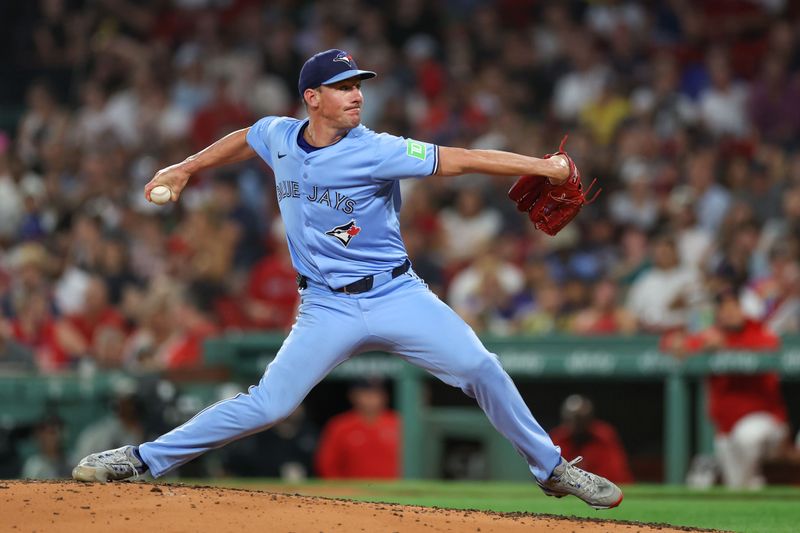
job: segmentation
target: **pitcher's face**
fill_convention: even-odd
[[[329,85],[325,85],[313,90],[315,96],[309,99],[309,114],[314,114],[335,128],[352,129],[359,125],[361,121],[361,109],[363,102],[363,96],[361,90],[361,80],[358,76]]]

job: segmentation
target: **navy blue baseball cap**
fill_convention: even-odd
[[[362,79],[369,79],[376,76],[375,72],[358,69],[355,61],[348,52],[337,49],[332,49],[316,54],[307,60],[301,70],[298,85],[298,89],[301,97],[306,89],[332,84],[350,78],[358,76]]]

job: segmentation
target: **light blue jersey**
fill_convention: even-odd
[[[438,167],[438,146],[386,134],[378,134],[362,125],[352,130],[337,143],[308,153],[298,145],[298,134],[307,121],[271,116],[260,120],[248,131],[247,142],[272,169],[275,175],[276,192],[294,267],[301,274],[315,282],[338,288],[370,275],[390,270],[404,262],[407,256],[401,237],[398,216],[401,204],[399,179],[433,175]]]

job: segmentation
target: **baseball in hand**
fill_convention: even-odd
[[[158,205],[163,205],[170,201],[172,194],[171,190],[166,186],[162,185],[158,185],[150,191],[150,201]]]

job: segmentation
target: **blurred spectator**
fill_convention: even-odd
[[[747,118],[747,107],[748,91],[746,85],[733,79],[733,75],[726,52],[718,47],[710,51],[707,58],[707,67],[710,79],[710,86],[701,92],[699,99],[699,109],[701,118],[710,132],[718,136],[728,135],[735,137],[744,137],[749,131],[749,126]]]
[[[569,47],[565,50],[569,57],[572,68],[557,81],[553,94],[553,111],[560,120],[567,122],[575,120],[586,107],[598,100],[604,89],[609,75],[608,66],[603,63],[598,56],[598,52],[590,34],[580,33],[572,36]]]
[[[273,253],[265,257],[257,263],[250,272],[244,303],[244,309],[249,325],[256,328],[268,330],[287,330],[293,322],[299,297],[296,285],[296,273],[291,263],[289,252],[285,240],[281,242],[277,242],[273,248]]]
[[[755,317],[764,321],[769,330],[781,335],[800,332],[800,265],[798,261],[796,249],[787,244],[774,246],[769,255],[769,273],[753,282],[747,294],[756,299],[748,308],[756,308]]]
[[[49,302],[46,294],[41,289],[17,294],[14,299],[14,307],[15,317],[11,322],[11,328],[15,340],[21,344],[33,350],[37,366],[43,373],[67,370],[80,354],[79,350],[84,345],[82,341],[71,328],[66,327],[53,317],[48,307]]]
[[[30,86],[26,94],[28,107],[20,121],[16,139],[16,144],[20,158],[34,171],[41,170],[43,160],[46,156],[46,152],[56,146],[64,143],[68,127],[69,115],[59,106],[55,96],[46,82],[38,81]]]
[[[561,454],[566,457],[583,456],[582,465],[616,483],[632,483],[633,479],[629,467],[627,454],[615,429],[606,422],[596,419],[592,402],[584,397],[576,394],[567,397],[561,407],[561,424],[549,432],[554,443],[561,447]]]
[[[75,463],[90,450],[99,449],[104,446],[108,449],[119,447],[131,442],[140,442],[146,440],[147,432],[144,423],[146,416],[143,402],[135,390],[135,383],[126,381],[115,384],[116,388],[111,403],[112,413],[105,417],[84,427],[78,435],[76,442],[71,452],[72,456],[71,463]]]
[[[189,132],[192,117],[182,108],[171,102],[166,88],[157,83],[152,83],[146,86],[146,92],[142,95],[141,112],[137,117],[139,129],[142,133],[147,146],[159,146],[179,141],[185,138]]]
[[[36,424],[34,435],[36,443],[36,452],[25,460],[20,476],[26,479],[57,479],[69,477],[73,465],[68,459],[64,450],[63,431],[63,421],[55,415],[47,415]]]
[[[108,95],[106,91],[98,82],[89,80],[85,83],[81,91],[83,105],[78,109],[74,118],[70,134],[72,142],[78,146],[97,146],[107,135],[113,135],[114,130],[113,119],[108,112]]]
[[[404,204],[400,214],[403,230],[414,235],[411,239],[407,239],[405,232],[403,236],[408,249],[409,246],[408,240],[412,241],[410,247],[414,249],[415,254],[423,253],[434,263],[443,261],[444,243],[445,236],[441,216],[441,212],[436,203],[438,194],[434,191],[417,183],[407,180],[401,183],[402,188],[406,182],[412,182],[412,186],[402,190]],[[408,254],[412,255],[410,249]]]
[[[747,162],[741,158],[737,158],[733,161],[742,161],[744,169],[741,173],[741,183],[733,184],[728,176],[729,186],[734,197],[738,197],[736,201],[741,201],[747,204],[752,211],[757,223],[762,224],[776,213],[780,212],[782,202],[783,176],[776,178],[770,175],[770,168],[765,162],[758,160]],[[764,153],[770,151],[765,145]]]
[[[451,261],[462,261],[475,256],[478,251],[484,249],[501,230],[501,216],[494,208],[486,207],[480,190],[473,186],[463,188],[457,192],[454,207],[443,209],[440,218],[444,235],[444,249],[445,257]]]
[[[174,59],[178,72],[178,77],[173,86],[171,96],[172,103],[178,108],[189,114],[193,115],[210,101],[213,94],[213,89],[206,74],[204,63],[201,58],[199,48],[187,46],[177,52]]]
[[[764,486],[764,480],[760,473],[761,462],[775,456],[784,444],[788,436],[786,407],[781,394],[778,374],[772,372],[763,374],[741,375],[713,375],[708,378],[709,415],[716,428],[715,450],[722,472],[723,481],[727,487],[738,489],[755,489]],[[715,325],[694,335],[672,334],[664,337],[662,345],[669,351],[680,357],[703,352],[729,350],[774,351],[780,348],[780,339],[767,329],[762,322],[747,318],[735,293],[725,292],[719,298]]]
[[[445,300],[444,285],[444,274],[439,263],[435,261],[435,251],[430,244],[431,237],[425,234],[420,230],[407,225],[403,233],[403,240],[414,270],[425,282],[429,287],[432,292],[442,299]]]
[[[646,14],[642,6],[632,1],[621,1],[590,5],[584,14],[587,27],[605,37],[609,37],[618,32],[642,32],[646,26]]]
[[[580,234],[581,240],[577,244],[575,250],[570,252],[570,258],[567,264],[567,278],[571,278],[584,283],[591,283],[608,274],[619,260],[614,225],[606,216],[601,217],[588,223],[588,227]]]
[[[176,294],[175,288],[165,286],[163,280],[160,284],[155,284],[142,294],[130,292],[129,310],[136,326],[125,345],[123,358],[125,367],[133,371],[164,369],[164,358],[159,351],[162,346],[166,346],[179,327],[173,305]]]
[[[395,479],[400,477],[401,453],[401,428],[399,415],[388,408],[388,398],[385,386],[381,380],[373,379],[366,379],[355,382],[349,391],[349,399],[353,406],[352,410],[333,417],[324,428],[320,440],[315,462],[318,474],[324,478],[350,478]]]
[[[23,214],[23,193],[19,178],[14,171],[9,137],[4,132],[0,131],[0,243],[8,243],[17,237],[17,230]]]
[[[653,266],[634,281],[630,289],[626,306],[627,310],[637,317],[641,328],[645,331],[656,333],[687,327],[691,307],[701,301],[703,297],[699,276],[694,270],[681,266],[674,239],[665,236],[657,239],[652,248]]]
[[[193,145],[197,147],[203,147],[207,146],[228,133],[252,123],[252,117],[246,108],[234,100],[231,94],[231,85],[229,80],[221,77],[216,80],[211,100],[198,111],[191,126],[191,133]]]
[[[545,335],[558,333],[565,330],[568,319],[564,313],[564,300],[561,288],[551,282],[538,287],[534,291],[532,302],[529,306],[522,308],[518,313],[516,319],[516,330],[519,334],[528,335]]]
[[[217,327],[209,318],[213,302],[213,295],[207,288],[200,284],[183,287],[172,281],[162,280],[163,284],[154,285],[133,310],[138,327],[131,335],[124,348],[122,358],[125,366],[132,370],[159,371],[196,368],[202,365],[202,346],[205,339],[216,333]]]
[[[98,271],[105,281],[107,287],[109,303],[114,306],[119,306],[122,301],[123,294],[127,286],[138,285],[140,282],[131,269],[128,243],[126,234],[114,233],[104,237],[98,261]]]
[[[708,265],[714,242],[712,233],[699,225],[690,193],[686,188],[676,188],[668,198],[666,209],[671,230],[674,234],[681,262],[684,266],[701,272]]]
[[[232,244],[234,247],[233,266],[237,271],[245,271],[251,268],[263,255],[264,244],[260,224],[257,217],[240,197],[240,188],[235,174],[218,174],[213,181],[211,191],[211,208],[217,216],[225,220],[230,228]]]
[[[787,188],[782,195],[782,210],[778,213],[774,213],[765,225],[760,235],[759,247],[761,251],[769,250],[776,246],[793,243],[796,248],[800,243],[800,208],[800,182]]]
[[[453,279],[448,292],[448,300],[458,314],[477,331],[484,331],[496,334],[505,334],[509,333],[514,312],[514,298],[523,288],[523,276],[518,267],[497,257],[495,249],[490,248],[479,256],[471,266],[463,270]]]
[[[711,267],[713,274],[721,278],[729,284],[731,288],[738,291],[752,279],[762,276],[767,268],[765,255],[757,248],[760,227],[753,218],[751,210],[744,204],[736,204],[731,209],[718,235],[717,254],[712,258]]]
[[[159,350],[159,367],[171,370],[196,368],[202,366],[203,344],[205,340],[217,333],[217,327],[209,318],[212,311],[213,303],[200,284],[188,287],[179,293],[174,304],[174,311],[177,322],[180,326],[168,343]]]
[[[613,267],[611,271],[612,276],[623,286],[629,286],[651,267],[651,263],[648,248],[647,234],[639,228],[635,226],[627,226],[623,231],[620,240],[620,258]]]
[[[596,283],[594,287],[590,306],[575,313],[570,324],[570,332],[580,335],[608,335],[631,334],[637,330],[637,318],[621,305],[618,301],[618,288],[612,280],[606,279]]]
[[[54,304],[51,300],[49,278],[55,264],[54,259],[43,245],[39,243],[23,243],[12,249],[7,256],[9,272],[11,276],[8,286],[8,291],[4,294],[3,311],[5,315],[13,317],[15,313],[13,306],[13,297],[22,297],[30,292],[43,291],[47,297],[47,308],[52,310]]]
[[[239,224],[216,212],[210,204],[204,202],[187,213],[180,226],[175,229],[170,242],[180,259],[184,261],[174,273],[193,281],[205,283],[218,289],[228,280],[228,273],[232,272],[236,247],[241,231]]]
[[[88,44],[81,34],[89,29],[86,27],[87,17],[74,8],[72,4],[64,0],[40,0],[37,4],[37,18],[32,35],[36,58],[39,66],[54,68],[73,67],[80,65],[86,58],[88,51]]]
[[[589,290],[587,285],[582,279],[571,278],[564,283],[561,288],[563,292],[563,311],[567,316],[569,321],[573,314],[587,307],[590,301]]]
[[[617,80],[613,80],[610,76],[604,79],[596,100],[587,104],[580,113],[580,121],[591,131],[593,140],[600,145],[607,146],[612,140],[620,123],[627,118],[630,112],[630,105],[628,100],[622,93]]]
[[[731,201],[729,192],[715,181],[715,175],[716,155],[711,149],[704,149],[694,153],[687,162],[686,167],[689,189],[691,193],[691,197],[700,226],[709,232],[716,232],[720,225],[730,205]]]
[[[696,121],[695,107],[688,96],[680,92],[678,84],[679,74],[675,58],[667,54],[658,54],[652,66],[652,75],[650,80],[636,89],[631,96],[632,111],[636,115],[650,118],[656,134],[663,139],[671,139],[687,126],[693,125]]]
[[[72,329],[73,338],[79,339],[79,343],[74,343],[72,348],[73,352],[97,360],[99,353],[99,348],[104,345],[102,366],[120,367],[122,342],[116,343],[118,349],[109,351],[106,345],[110,337],[124,340],[125,332],[124,319],[120,312],[109,303],[108,290],[104,278],[95,275],[90,277],[82,295],[82,302],[78,311],[67,316],[64,321],[63,327]]]
[[[652,186],[651,180],[648,174],[649,168],[642,162],[633,160],[623,166],[621,177],[625,185],[624,189],[613,194],[609,201],[609,208],[612,219],[618,224],[624,226],[630,224],[634,225],[645,231],[652,230],[659,219],[659,205]]]
[[[30,372],[36,370],[36,364],[32,348],[24,345],[14,338],[11,325],[2,319],[0,319],[0,373],[7,374]]]
[[[102,221],[97,217],[82,213],[76,213],[70,222],[69,244],[68,252],[71,266],[80,271],[87,277],[89,271],[93,271],[99,267],[103,249],[102,234]],[[75,297],[75,307],[80,307],[82,300],[82,295],[78,294]],[[84,175],[84,182],[87,186],[92,180],[89,176]],[[88,157],[83,160],[87,162],[94,158]]]
[[[800,77],[790,75],[788,62],[789,58],[768,53],[761,67],[761,72],[754,82],[749,102],[749,115],[751,120],[766,140],[783,144],[794,143],[800,133]]]

